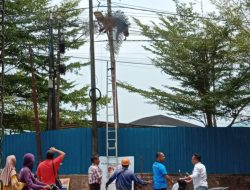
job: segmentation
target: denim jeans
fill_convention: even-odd
[[[202,186],[198,186],[200,187],[195,188],[195,190],[208,190],[208,187]]]

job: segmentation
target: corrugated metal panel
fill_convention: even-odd
[[[250,144],[248,139],[250,138],[250,129],[242,128],[219,128],[215,129],[193,128],[142,128],[138,129],[126,128],[128,129],[121,128],[119,131],[119,155],[123,156],[128,155],[135,155],[135,170],[138,172],[151,172],[151,166],[154,161],[156,151],[162,151],[167,155],[166,164],[170,173],[177,173],[179,169],[184,172],[191,172],[192,170],[191,158],[192,154],[197,152],[202,155],[204,164],[207,166],[208,173],[220,173],[237,174],[250,173]]]
[[[166,164],[170,173],[177,173],[179,169],[184,172],[192,172],[191,155],[196,152],[202,155],[204,164],[205,164],[209,173],[242,174],[250,174],[250,145],[249,141],[250,137],[250,129],[246,128],[219,128],[215,129],[195,128],[186,128],[183,127],[179,128],[120,128],[118,131],[118,141],[119,156],[135,156],[135,171],[151,173],[151,166],[155,159],[155,153],[162,150],[167,156]],[[64,150],[67,154],[60,172],[64,174],[75,174],[86,173],[90,163],[91,149],[91,129],[87,128],[73,129],[45,132],[47,133],[42,133],[42,142],[43,154],[51,146],[55,146]],[[15,154],[18,160],[17,164],[20,169],[23,154],[29,152],[36,153],[35,138],[35,134],[24,134],[20,135],[6,136],[4,143],[5,151],[5,155]],[[99,129],[98,133],[99,151],[100,155],[105,156],[105,129]]]
[[[42,142],[43,158],[47,150],[52,146],[54,146],[66,152],[66,156],[63,162],[63,164],[60,170],[60,174],[75,174],[86,173],[90,163],[91,149],[91,129],[87,128],[83,128],[79,129],[61,130],[56,131],[52,131],[46,132],[41,135]],[[14,154],[17,158],[17,166],[18,170],[21,168],[23,155],[28,152],[32,153],[36,156],[36,148],[35,133],[29,133],[25,134],[6,136],[4,143],[4,154],[7,155]]]

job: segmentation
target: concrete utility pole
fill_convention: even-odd
[[[29,60],[31,69],[32,79],[32,100],[34,109],[35,119],[36,138],[37,152],[39,164],[42,160],[42,151],[41,144],[40,127],[39,116],[38,109],[38,105],[37,96],[38,98],[37,89],[37,85],[35,75],[33,60],[33,51],[30,45],[29,46]]]
[[[119,122],[118,105],[117,89],[116,72],[116,62],[115,58],[114,41],[112,28],[109,32],[108,30],[108,36],[110,52],[111,69],[112,85],[113,102],[114,114],[114,122],[115,128],[118,128]],[[108,16],[111,17],[112,15],[111,0],[107,0],[108,10]],[[117,137],[116,138],[117,140]]]
[[[89,23],[90,41],[90,50],[91,68],[91,100],[92,118],[92,154],[97,154],[98,152],[98,148],[97,123],[97,119],[96,100],[96,91],[95,72],[95,59],[94,40],[94,32],[93,13],[93,1],[91,0],[89,0]]]

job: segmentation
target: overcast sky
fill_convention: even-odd
[[[158,69],[151,65],[150,66],[138,64],[135,63],[144,63],[149,64],[151,63],[149,57],[153,57],[153,55],[143,49],[141,45],[149,45],[145,42],[138,42],[124,41],[117,58],[117,80],[126,82],[140,88],[147,89],[151,86],[155,87],[162,88],[162,85],[173,83],[169,78]],[[166,116],[166,112],[159,109],[156,105],[148,104],[146,99],[139,95],[133,93],[129,93],[125,90],[118,88],[119,114],[120,122],[127,123],[143,117],[161,114]],[[170,12],[175,12],[175,4],[170,0],[114,0],[112,1],[114,8],[112,9],[116,10],[115,5],[119,4],[125,5],[125,4],[143,8],[155,9]],[[130,18],[131,24],[131,33],[128,39],[133,40],[146,39],[139,35],[138,28],[132,21],[131,16],[135,17],[139,19],[144,23],[148,23],[152,20],[156,22],[158,21],[157,15],[149,12],[136,11],[131,9],[119,8],[121,10]],[[97,86],[103,94],[106,94],[106,62],[100,61],[96,61],[96,80]],[[109,58],[105,42],[95,42],[95,48],[96,58],[101,59],[108,60]],[[83,47],[76,51],[67,52],[67,55],[78,57],[87,58],[81,61],[88,61],[89,55],[89,43],[86,43]],[[79,87],[86,84],[90,84],[90,67],[82,68],[82,75],[76,78]],[[214,8],[209,2],[209,0],[203,0],[203,4],[204,16],[207,12],[215,10]],[[202,11],[201,0],[196,1],[184,0],[179,0],[182,2],[197,2],[195,9],[200,12]],[[106,117],[105,108],[99,112],[98,117],[99,120],[105,121]],[[80,6],[81,7],[88,7],[88,0],[82,0]],[[86,10],[81,17],[81,19],[88,20],[88,12]],[[96,41],[106,38],[105,34],[101,36],[95,36]],[[95,7],[98,5],[98,0],[92,0]],[[106,5],[106,0],[100,0],[102,6]],[[192,120],[188,120],[189,122],[202,125],[200,123]],[[59,0],[54,0],[54,5],[60,2]],[[122,63],[118,61],[125,61],[129,63]],[[99,8],[99,10],[104,10],[107,8]],[[68,79],[73,77],[68,75]],[[219,124],[223,125],[223,121]],[[98,9],[96,7],[94,11]]]

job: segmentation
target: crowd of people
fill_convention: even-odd
[[[153,181],[145,181],[139,178],[129,169],[130,161],[126,158],[122,159],[121,164],[122,168],[116,170],[106,183],[106,190],[109,186],[115,180],[116,190],[132,190],[132,186],[133,182],[140,185],[145,186],[149,184],[153,183],[153,190],[167,190],[168,186],[174,184],[173,179],[169,175],[167,171],[166,167],[163,163],[165,159],[165,156],[163,152],[156,152],[156,160],[153,164],[152,168],[153,176]],[[198,154],[193,154],[192,159],[192,164],[194,165],[193,174],[180,179],[181,180],[187,183],[193,182],[194,190],[208,190],[207,178],[207,174],[205,166],[201,162],[201,156]],[[92,165],[89,167],[88,174],[89,190],[101,190],[101,185],[103,174],[102,176],[102,171],[99,166],[100,162],[98,155],[91,158]]]
[[[33,154],[29,153],[25,154],[23,158],[23,164],[22,168],[17,176],[16,165],[16,157],[13,155],[8,156],[6,159],[6,163],[1,173],[0,178],[3,184],[3,190],[46,190],[51,189],[51,185],[56,184],[56,180],[58,176],[58,171],[61,164],[65,156],[64,152],[53,147],[51,147],[46,154],[46,160],[40,163],[37,168],[36,175],[33,175],[32,171],[35,163],[35,158]],[[56,152],[59,156],[54,159]]]
[[[18,175],[16,169],[16,158],[13,154],[6,158],[6,164],[0,175],[0,179],[3,184],[3,190],[46,190],[51,189],[51,185],[57,184],[58,172],[59,168],[65,156],[64,152],[53,147],[51,147],[46,154],[46,160],[38,164],[36,175],[33,175],[32,171],[35,163],[35,158],[33,154],[29,153],[25,154],[23,158],[23,166]],[[163,152],[156,152],[156,159],[152,166],[153,181],[146,181],[139,178],[129,169],[130,161],[128,158],[123,158],[121,162],[121,168],[114,171],[114,172],[107,181],[105,186],[106,190],[112,182],[115,181],[116,189],[119,190],[132,190],[133,183],[144,186],[153,183],[153,190],[165,190],[174,183],[172,179],[169,175],[165,165],[163,163],[165,159],[165,156]],[[208,190],[206,167],[201,162],[201,156],[195,153],[192,157],[192,163],[194,167],[192,175],[179,179],[188,183],[193,182],[194,190]],[[101,188],[103,173],[99,166],[100,162],[98,155],[91,158],[91,165],[88,171],[88,176],[89,190],[101,190]],[[59,155],[55,159],[55,152]]]

